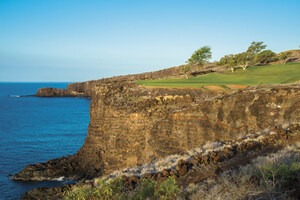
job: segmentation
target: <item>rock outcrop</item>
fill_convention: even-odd
[[[50,178],[56,178],[62,176],[74,178],[90,178],[107,174],[115,170],[143,164],[173,154],[179,154],[200,146],[208,141],[227,140],[236,139],[238,135],[242,135],[264,130],[277,125],[300,123],[300,86],[277,86],[245,89],[229,94],[221,92],[192,89],[177,89],[147,88],[131,83],[109,83],[94,87],[90,107],[90,124],[88,130],[88,135],[82,147],[75,155],[53,160],[43,163],[27,166],[12,178],[16,180],[40,180]],[[214,157],[218,160],[223,158]],[[229,157],[231,152],[227,152]]]
[[[86,92],[82,92],[79,90],[73,90],[61,89],[46,87],[47,88],[42,88],[38,89],[37,93],[33,96],[42,97],[88,97],[88,95],[84,93]]]

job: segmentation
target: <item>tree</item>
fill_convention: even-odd
[[[230,67],[232,72],[234,72],[237,67],[240,67],[244,69],[242,70],[246,70],[249,65],[254,65],[258,63],[267,63],[270,59],[275,58],[275,53],[270,50],[263,50],[265,49],[267,45],[263,45],[263,42],[252,42],[248,48],[247,51],[241,53],[235,54],[225,55],[225,56],[221,58],[219,62],[217,62],[218,65]]]
[[[273,52],[274,51],[269,50],[265,50],[261,52],[256,55],[255,61],[261,63],[268,64],[266,63],[277,55]]]
[[[292,54],[292,52],[290,51],[286,51],[288,52],[283,52],[279,54],[278,59],[279,57],[279,60],[283,61],[284,64],[286,64]]]
[[[188,75],[186,74],[192,69],[188,66],[185,66],[181,69],[184,74],[186,78],[187,79],[188,79]]]
[[[238,65],[240,65],[238,66],[244,69],[242,70],[246,70],[247,66],[248,68],[249,62],[249,53],[245,52],[238,54],[236,54],[237,64]]]
[[[250,46],[248,47],[247,52],[248,53],[256,55],[257,54],[262,51],[262,50],[266,48],[267,45],[263,45],[263,42],[252,42]]]
[[[235,70],[235,66],[236,68],[237,62],[236,55],[230,54],[229,57],[229,64],[228,62],[230,69],[231,67],[231,71],[234,72]]]
[[[256,55],[262,51],[262,50],[266,48],[267,45],[263,45],[263,42],[252,42],[250,46],[248,48],[246,52],[244,52],[242,63],[241,64],[241,68],[242,66],[243,70],[246,70],[249,65],[255,64],[256,60]]]
[[[209,61],[209,58],[210,60],[212,56],[211,49],[209,46],[204,46],[194,52],[191,57],[187,60],[187,63],[192,65],[193,64],[199,65],[200,67],[202,66]]]

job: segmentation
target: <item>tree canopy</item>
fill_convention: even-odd
[[[210,60],[212,56],[211,49],[209,46],[204,46],[195,51],[192,55],[187,61],[188,64],[195,64],[201,66],[202,66],[209,61],[209,58]]]
[[[252,42],[248,48],[247,51],[241,53],[228,55],[222,57],[218,63],[220,65],[226,65],[231,68],[233,72],[236,67],[240,67],[245,70],[250,65],[252,65],[258,62],[267,62],[269,58],[270,59],[276,54],[270,50],[261,51],[265,49],[267,45],[263,45],[263,42]]]
[[[266,64],[269,60],[275,57],[276,55],[273,51],[269,50],[265,50],[263,51],[262,51],[256,55],[255,61],[257,62]]]
[[[263,42],[252,42],[250,46],[248,48],[246,52],[252,54],[256,55],[257,54],[262,51],[262,50],[266,48],[267,45],[263,45]]]

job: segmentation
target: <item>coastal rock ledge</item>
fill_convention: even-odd
[[[46,163],[40,163],[27,166],[13,177],[14,180],[28,181],[33,180],[47,180],[61,177],[77,179],[98,177],[109,173],[113,171],[144,164],[174,154],[179,154],[203,145],[208,141],[235,140],[238,136],[262,131],[279,125],[292,124],[298,124],[300,120],[300,87],[296,85],[250,88],[230,93],[192,89],[183,89],[149,88],[130,83],[110,83],[95,86],[92,91],[92,100],[90,106],[90,122],[87,136],[81,149],[73,155],[47,161]]]

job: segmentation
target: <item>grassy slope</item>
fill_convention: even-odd
[[[167,79],[153,80],[149,80],[135,81],[142,85],[148,86],[169,87],[187,87],[200,88],[205,85],[219,85],[224,87],[224,85],[240,85],[277,84],[281,84],[292,83],[300,80],[300,63],[289,63],[285,64],[281,64],[261,66],[253,66],[249,67],[246,71],[239,69],[233,73],[229,71],[222,73],[215,73],[204,75],[198,77],[186,79]]]

